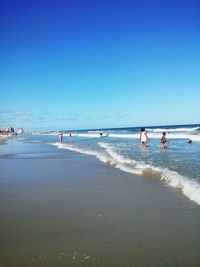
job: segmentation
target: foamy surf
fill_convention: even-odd
[[[60,149],[65,149],[76,152],[83,154],[85,154],[89,155],[94,156],[102,161],[102,162],[107,163],[108,163],[108,160],[106,156],[98,152],[92,150],[80,148],[77,147],[72,144],[55,143],[52,143],[52,145],[56,146]]]
[[[63,136],[67,137],[86,138],[94,138],[96,139],[104,137],[123,139],[138,139],[139,141],[140,135],[139,133],[131,134],[123,134],[117,133],[119,134],[109,133],[110,134],[104,133],[100,136],[100,134],[98,133],[80,133],[78,134],[63,134]],[[183,139],[187,140],[189,139],[195,142],[200,142],[200,134],[196,134],[180,133],[168,133],[167,135],[167,139]],[[162,135],[162,133],[157,133],[150,132],[148,135],[149,139],[161,139]],[[50,133],[52,134],[47,134],[50,135],[55,136],[56,134],[54,133]],[[46,134],[40,134],[43,135],[48,135]]]
[[[196,135],[180,133],[168,133],[167,135],[167,139],[189,139],[195,142],[200,142],[200,135]],[[141,134],[109,134],[109,137],[111,138],[115,138],[138,139],[139,141],[140,135]],[[148,133],[149,140],[150,139],[161,139],[162,135],[162,133]]]
[[[200,127],[194,127],[190,128],[189,127],[185,128],[154,128],[156,129],[150,128],[145,129],[150,132],[161,132],[159,133],[166,132],[191,132],[195,131],[200,130]]]
[[[121,170],[125,172],[142,175],[152,175],[158,178],[162,181],[167,185],[178,189],[186,196],[191,200],[195,202],[200,205],[200,185],[196,182],[189,179],[181,175],[175,171],[170,170],[166,168],[162,168],[156,167],[152,165],[130,159],[119,154],[111,145],[107,143],[99,142],[98,144],[103,150],[103,152],[88,149],[80,148],[72,144],[67,144],[53,143],[52,145],[56,146],[61,149],[65,149],[88,155],[94,156],[103,162],[112,165],[112,166]]]
[[[105,129],[101,131],[99,130],[71,131],[63,132],[63,136],[66,137],[96,139],[104,137],[108,137],[114,139],[138,139],[139,141],[140,135],[140,128],[134,127],[136,128],[114,129]],[[148,135],[149,139],[161,139],[163,131],[167,133],[167,139],[174,139],[187,140],[189,139],[195,142],[200,142],[200,126],[195,126],[197,127],[179,127],[175,128],[169,127],[170,128],[165,127],[161,128],[162,127],[154,128],[146,128]],[[58,136],[58,132],[56,131],[51,131],[49,132],[34,132],[33,134],[37,135]]]
[[[117,153],[109,144],[103,143],[99,143],[100,146],[105,148],[108,154],[110,154],[112,158],[116,161],[120,163],[118,166],[120,167],[122,166],[121,170],[133,173],[142,174],[148,173],[149,171],[156,176],[160,176],[160,180],[164,181],[166,184],[172,187],[180,189],[183,193],[185,195],[191,200],[195,202],[200,205],[200,185],[196,182],[192,181],[186,177],[185,177],[181,175],[175,171],[172,171],[166,168],[164,169],[159,168],[152,165],[127,159]],[[128,163],[129,168],[126,168],[126,167]]]

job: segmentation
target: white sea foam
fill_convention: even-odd
[[[102,161],[106,163],[110,162],[109,161],[109,159],[105,156],[107,155],[104,155],[96,151],[91,150],[89,149],[85,149],[77,147],[72,144],[55,143],[52,143],[52,145],[56,146],[61,149],[66,149],[68,150],[77,152],[83,154],[91,155],[96,157]]]
[[[98,130],[92,130],[88,131],[89,135],[91,133],[98,133],[99,135],[100,131]]]
[[[149,164],[142,163],[127,159],[117,153],[109,144],[103,143],[99,143],[100,146],[105,148],[106,150],[117,163],[116,166],[120,168],[121,170],[133,173],[141,174],[145,173],[146,170],[150,171],[156,174],[160,174],[161,180],[162,180],[170,186],[180,189],[189,199],[194,201],[200,205],[200,184],[189,179],[188,178],[181,175],[175,171],[172,171],[166,168],[162,169]]]
[[[186,128],[177,128],[177,132],[175,131],[173,132],[169,130],[171,129],[162,129],[156,128],[158,129],[147,129],[147,131],[149,139],[160,139],[162,136],[162,132],[164,131],[168,132],[167,134],[167,138],[170,139],[189,139],[195,142],[200,142],[200,134],[194,134],[188,133],[192,131],[191,130],[187,133],[186,131],[180,131],[179,133],[178,129],[188,129]],[[103,132],[101,136],[99,131],[90,131],[87,133],[71,133],[72,138],[73,137],[82,138],[98,138],[105,137],[114,138],[133,139],[138,139],[138,141],[140,137],[140,133],[109,133]],[[37,135],[47,135],[54,136],[59,134],[56,132],[53,132],[49,133],[41,133]],[[69,137],[71,135],[68,133],[64,133],[63,136]],[[199,129],[199,127],[195,127],[197,128],[188,128],[191,129]]]
[[[166,129],[162,128],[156,128],[154,129],[150,128],[145,129],[150,132],[162,132],[160,133],[165,132],[190,132],[198,130],[200,130],[200,127],[194,127],[192,128],[169,128],[171,129],[167,128]]]
[[[123,157],[114,150],[106,143],[100,143],[102,142],[98,143],[100,147],[104,148],[108,155],[110,155],[110,163],[111,161],[113,166],[114,165],[115,167],[120,169],[124,171],[136,174],[142,174],[141,170],[137,168],[137,162],[128,158]]]
[[[165,181],[168,185],[174,187],[174,188],[178,188],[191,200],[195,202],[200,205],[200,184],[185,177],[174,171],[169,170],[167,169],[163,169],[162,172],[161,180]]]
[[[192,139],[190,140],[200,142],[200,135],[189,134],[183,133],[168,133],[167,136],[168,139]],[[109,134],[109,137],[114,138],[123,138],[138,139],[140,138],[140,134]],[[154,133],[150,132],[152,133],[148,133],[148,137],[154,139],[160,139],[162,137],[162,133]]]
[[[185,133],[169,133],[165,136],[169,139],[192,139],[190,140],[200,142],[200,135],[189,134]],[[161,138],[162,134],[154,133],[150,133],[148,134],[149,138]]]
[[[79,148],[72,144],[66,144],[54,143],[52,144],[58,147],[58,148],[65,149],[73,151],[80,153],[91,155],[96,157],[104,163],[108,163],[116,168],[118,168],[123,171],[130,173],[142,175],[145,174],[152,174],[158,177],[168,185],[172,187],[180,189],[182,193],[188,197],[191,200],[195,202],[200,205],[200,184],[185,177],[181,175],[175,171],[172,171],[166,168],[162,168],[156,167],[152,165],[130,159],[123,156],[118,153],[112,146],[107,143],[99,142],[98,145],[105,150],[103,152],[99,152],[83,148]]]
[[[105,147],[103,143],[100,145],[102,148],[106,148],[105,151],[105,153],[99,152],[92,150],[80,148],[70,144],[52,143],[52,145],[56,146],[61,149],[66,149],[72,151],[73,151],[84,154],[91,155],[96,157],[101,161],[105,163],[107,163],[115,167],[125,171],[128,172],[136,174],[142,174],[141,170],[138,170],[131,167],[132,166],[137,163],[134,160],[126,159],[119,155],[114,151],[113,151],[105,145]]]
[[[76,133],[64,133],[63,136],[70,137],[75,137],[79,135]]]
[[[101,136],[99,131],[98,133],[81,133],[77,135],[78,137],[91,138],[97,138],[106,137],[109,135],[106,133],[102,133],[102,134]]]
[[[196,142],[200,142],[200,135],[195,134],[183,133],[168,133],[167,136],[168,139],[191,139],[191,140]],[[140,135],[139,133],[131,134],[125,134],[111,133],[107,135],[106,133],[103,133],[103,137],[109,136],[107,137],[111,138],[115,138],[132,139],[138,139],[139,141]],[[99,134],[95,133],[80,133],[82,134],[78,134],[77,137],[92,138],[98,138],[100,137]],[[150,132],[149,134],[148,132],[148,137],[151,139],[161,139],[162,135],[162,133],[157,132],[159,133]]]

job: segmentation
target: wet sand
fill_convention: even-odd
[[[35,153],[31,156],[20,142],[11,141],[8,145],[1,146],[0,173],[0,267],[59,266],[93,266],[97,267],[159,266],[187,266],[196,267],[200,264],[200,207],[172,188],[168,188],[154,178],[150,177],[142,177],[126,173],[100,162],[92,157],[63,150],[59,150],[46,144],[32,144],[29,149],[35,148]],[[16,152],[23,150],[23,154]],[[45,152],[42,156],[41,151]]]
[[[8,138],[13,137],[10,135],[1,135],[0,133],[0,145],[4,143]]]

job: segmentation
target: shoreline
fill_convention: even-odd
[[[58,147],[60,149],[64,149],[68,151],[74,151],[86,155],[92,155],[103,163],[108,164],[107,163],[115,168],[119,169],[124,172],[138,175],[143,176],[151,177],[155,176],[155,178],[159,178],[159,180],[164,182],[166,186],[170,186],[176,190],[180,190],[189,200],[194,202],[200,205],[200,189],[198,184],[194,181],[191,182],[188,178],[182,175],[175,171],[170,171],[169,169],[165,170],[159,167],[152,165],[151,166],[143,164],[143,169],[142,171],[141,164],[137,170],[136,167],[132,168],[126,166],[126,163],[130,163],[125,159],[127,158],[122,158],[118,161],[118,155],[114,152],[111,151],[111,158],[107,158],[106,156],[94,151],[77,148],[66,143],[55,143],[51,145]],[[100,146],[108,150],[109,154],[110,147],[105,144]]]
[[[11,137],[13,136],[11,135],[0,135],[0,143],[5,141]]]
[[[37,151],[43,151],[44,155],[39,157],[37,153],[30,158],[24,154],[22,159],[18,154],[11,158],[0,159],[1,176],[0,181],[0,211],[1,215],[0,228],[0,239],[2,245],[0,251],[0,265],[8,267],[15,266],[23,267],[36,266],[42,267],[65,266],[117,267],[126,266],[186,266],[197,267],[200,260],[199,252],[200,248],[199,236],[200,214],[198,205],[190,201],[183,195],[155,180],[150,177],[143,177],[116,169],[99,161],[95,157],[64,150],[60,150],[55,147],[44,144],[31,144],[30,149]],[[9,142],[5,145],[7,149],[16,150],[15,142]]]

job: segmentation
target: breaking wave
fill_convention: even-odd
[[[102,151],[98,151],[88,149],[80,148],[72,144],[67,144],[53,143],[52,145],[59,147],[57,148],[65,149],[97,157],[101,161],[111,165],[114,167],[126,172],[136,174],[147,176],[151,175],[159,179],[169,186],[179,189],[183,194],[193,201],[200,205],[200,184],[187,178],[187,177],[181,175],[175,171],[172,171],[166,168],[155,167],[155,166],[138,161],[133,160],[127,157],[120,155],[112,146],[107,143],[99,142],[98,144]]]
[[[167,129],[163,128],[154,128],[156,129],[150,128],[145,129],[150,132],[190,132],[200,130],[200,127],[194,127],[190,128],[186,127],[188,128],[165,128]]]

